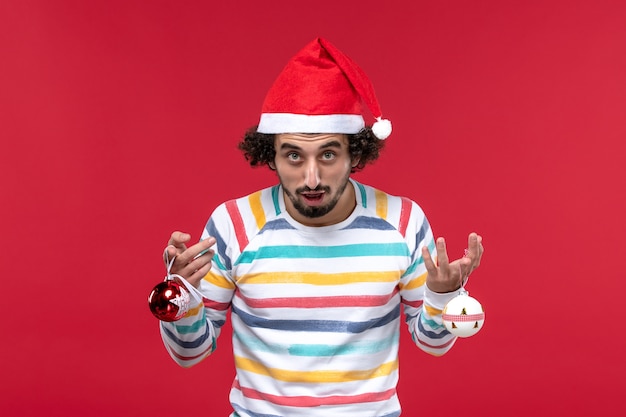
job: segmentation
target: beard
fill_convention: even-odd
[[[327,214],[333,210],[339,201],[345,190],[349,182],[350,171],[348,172],[339,186],[336,192],[327,204],[319,206],[309,206],[303,203],[298,197],[299,194],[303,192],[323,192],[327,195],[330,195],[332,189],[328,186],[324,186],[320,185],[314,189],[305,186],[297,189],[293,193],[283,186],[283,190],[288,197],[299,214],[308,218],[318,218]]]

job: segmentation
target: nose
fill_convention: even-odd
[[[315,189],[319,185],[321,181],[319,175],[319,170],[316,161],[310,161],[306,167],[305,178],[305,185],[311,189]]]

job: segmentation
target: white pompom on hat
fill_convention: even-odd
[[[390,120],[383,119],[373,87],[368,77],[358,65],[325,39],[316,38],[293,57],[284,68],[270,89],[263,103],[261,116],[257,131],[266,134],[291,133],[333,133],[356,134],[365,126],[362,103],[364,103],[376,120],[372,127],[373,134],[380,139],[386,139],[391,133],[392,129]]]

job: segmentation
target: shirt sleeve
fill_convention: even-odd
[[[423,211],[414,201],[411,208],[411,215],[407,226],[405,238],[411,254],[411,264],[401,279],[401,294],[407,326],[413,341],[420,349],[435,356],[441,356],[451,349],[457,339],[444,327],[442,319],[442,311],[448,301],[458,294],[455,292],[442,294],[431,291],[426,284],[427,271],[422,254],[422,247],[427,246],[434,260],[436,253],[434,237],[430,225]]]
[[[220,205],[213,213],[207,223],[201,237],[201,241],[211,236],[216,238],[216,243],[212,248],[215,252],[211,269],[201,282],[199,290],[202,296],[202,301],[198,302],[192,298],[190,309],[184,317],[174,322],[160,322],[160,333],[166,349],[174,361],[184,367],[190,367],[200,362],[211,354],[217,348],[217,341],[222,327],[225,323],[235,289],[231,274],[233,253],[229,253],[231,246],[228,242],[232,235],[232,224],[223,205]]]

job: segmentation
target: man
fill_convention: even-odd
[[[208,221],[200,242],[188,247],[190,235],[174,231],[168,244],[167,256],[174,259],[171,272],[182,276],[201,293],[204,302],[193,305],[187,315],[177,322],[161,322],[161,335],[170,354],[182,366],[193,366],[213,352],[227,313],[231,309],[236,376],[230,396],[234,416],[332,416],[387,417],[401,415],[397,396],[399,335],[402,311],[415,344],[426,352],[439,356],[449,350],[456,339],[442,325],[441,312],[447,301],[456,296],[463,280],[479,265],[483,250],[480,235],[469,234],[467,255],[449,263],[443,237],[435,241],[426,216],[415,202],[388,194],[353,180],[349,175],[377,159],[384,140],[391,132],[391,125],[381,115],[371,84],[359,67],[325,39],[316,39],[291,59],[268,93],[258,127],[249,130],[239,146],[252,166],[265,165],[276,172],[280,184],[219,205]],[[363,101],[377,120],[371,128],[365,126],[361,105]]]

